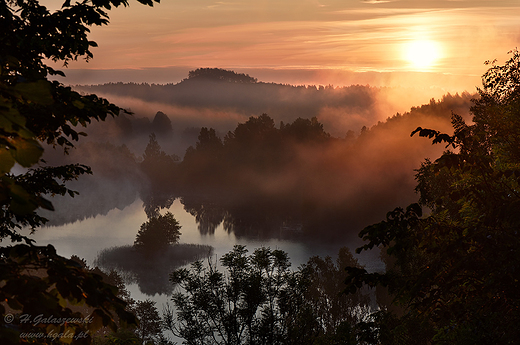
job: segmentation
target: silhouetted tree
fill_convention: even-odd
[[[175,181],[175,177],[178,168],[176,162],[179,158],[175,155],[171,156],[166,154],[161,148],[154,133],[149,135],[149,141],[143,155],[143,160],[141,163],[141,169],[148,177],[151,183],[152,193],[161,192],[167,192],[173,188],[172,180]]]
[[[245,169],[257,171],[270,170],[276,170],[281,167],[282,160],[280,142],[279,130],[274,126],[274,120],[265,113],[257,117],[251,117],[244,123],[238,124],[234,131],[227,134],[224,139],[224,144],[226,148],[227,161],[231,163],[230,165],[241,169]],[[241,177],[234,175],[235,180]]]
[[[323,128],[323,124],[319,123],[316,117],[312,117],[311,119],[307,119],[297,118],[294,122],[287,124],[281,123],[280,130],[282,135],[284,139],[288,139],[297,142],[311,145],[317,143],[324,142],[331,137]]]
[[[152,130],[156,133],[162,134],[171,133],[173,130],[172,126],[171,121],[168,116],[164,113],[160,111],[158,111],[155,116],[152,122]]]
[[[146,222],[142,224],[134,242],[134,246],[149,252],[153,251],[162,250],[168,247],[169,245],[177,243],[181,235],[180,231],[181,227],[178,222],[174,217],[172,213],[168,212],[164,215],[160,215],[157,217],[152,217]]]
[[[218,153],[222,150],[223,146],[222,140],[217,136],[216,132],[213,128],[209,128],[203,127],[200,131],[198,138],[198,142],[196,144],[196,150],[206,152]]]
[[[154,133],[153,133],[149,135],[149,142],[146,147],[143,156],[143,162],[151,162],[158,161],[166,159],[167,155],[164,151],[162,151],[161,147],[158,142]]]
[[[181,167],[181,171],[184,183],[183,186],[190,185],[190,191],[197,193],[203,191],[210,194],[214,189],[225,190],[227,185],[229,166],[229,162],[223,157],[225,150],[222,141],[219,137],[214,129],[204,127],[199,130],[198,140],[195,147],[191,146],[187,149]]]
[[[265,144],[266,142],[270,142],[277,131],[274,124],[274,120],[266,114],[257,117],[251,116],[244,124],[238,124],[235,130],[227,135],[225,139],[226,145],[228,141],[235,140],[238,144],[248,146]]]
[[[244,246],[236,245],[233,250],[222,257],[219,262],[226,268],[226,273],[217,270],[215,264],[209,261],[207,267],[200,261],[193,263],[190,269],[180,269],[171,274],[171,282],[183,290],[174,294],[172,299],[178,311],[167,310],[164,317],[167,328],[190,344],[334,344],[354,344],[350,339],[355,339],[355,333],[351,324],[357,312],[348,308],[340,310],[344,306],[356,303],[366,303],[368,297],[360,295],[360,299],[348,301],[349,297],[341,294],[340,266],[333,267],[329,259],[314,258],[305,266],[294,272],[289,269],[290,264],[286,252],[259,247],[249,256]],[[343,265],[356,263],[345,248],[337,261]]]
[[[149,299],[142,301],[137,301],[132,310],[136,316],[139,322],[134,332],[135,332],[139,339],[141,344],[156,343],[162,338],[162,321],[156,306],[156,302]]]
[[[345,268],[350,266],[355,267],[362,267],[346,247],[344,247],[339,250],[335,264],[330,257],[323,258],[317,257],[311,257],[305,266],[306,274],[308,274],[311,283],[305,294],[306,299],[313,309],[326,337],[333,337],[340,325],[344,323],[348,324],[352,327],[362,320],[370,311],[369,307],[370,303],[368,292],[360,292],[351,296],[342,293],[346,287],[343,282],[345,275]]]
[[[40,160],[43,152],[42,142],[68,151],[83,133],[77,130],[76,125],[86,126],[94,120],[103,121],[108,116],[116,116],[123,110],[96,95],[81,95],[57,81],[50,81],[48,76],[65,75],[46,64],[48,60],[66,63],[83,57],[87,60],[93,57],[90,48],[97,44],[87,38],[91,26],[109,24],[107,10],[120,5],[129,5],[126,0],[103,0],[76,2],[65,1],[60,9],[52,13],[38,1],[0,1],[0,110],[0,239],[27,243],[0,247],[0,301],[0,311],[3,316],[8,305],[12,314],[51,315],[57,318],[83,318],[83,314],[70,310],[69,305],[84,303],[94,309],[92,323],[64,323],[53,328],[56,333],[87,334],[84,343],[90,343],[89,332],[105,325],[115,327],[113,311],[124,321],[134,321],[133,316],[125,311],[125,303],[115,296],[113,287],[103,282],[99,276],[85,270],[77,262],[59,256],[52,245],[36,246],[30,237],[19,233],[23,227],[33,231],[48,220],[35,213],[38,208],[54,210],[46,195],[76,195],[64,183],[92,171],[84,165],[48,166]],[[46,339],[23,339],[19,332],[42,332],[47,325],[37,326],[14,319],[12,324],[7,325],[8,319],[0,318],[0,337],[3,343],[18,343],[26,340],[42,344]],[[16,163],[27,170],[20,174],[13,169]],[[143,4],[152,5],[153,0],[137,0]]]

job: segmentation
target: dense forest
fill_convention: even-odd
[[[318,118],[299,118],[287,123],[265,114],[250,117],[224,134],[210,127],[173,129],[171,116],[158,110],[152,120],[135,115],[107,120],[103,128],[89,131],[88,141],[81,144],[66,157],[50,152],[45,155],[47,161],[56,164],[70,163],[80,160],[94,169],[94,176],[87,176],[71,184],[82,193],[76,200],[56,199],[57,211],[45,214],[52,219],[51,224],[57,225],[98,214],[105,214],[114,207],[123,208],[140,196],[148,208],[158,208],[170,205],[175,198],[180,198],[186,209],[196,217],[201,232],[211,234],[220,223],[224,224],[227,230],[239,236],[267,238],[280,235],[280,229],[301,231],[287,231],[287,236],[298,234],[310,237],[319,233],[321,239],[335,239],[347,236],[355,237],[366,224],[384,219],[387,210],[397,205],[404,206],[415,200],[413,172],[425,157],[434,158],[442,152],[442,147],[432,145],[426,141],[409,135],[419,125],[449,130],[451,113],[457,111],[467,114],[472,99],[469,94],[449,95],[401,114],[397,113],[372,126],[350,131],[340,138],[328,133]],[[97,141],[107,132],[111,133],[111,143]],[[139,141],[145,143],[131,150],[132,144]],[[103,202],[99,202],[99,195],[103,195]]]

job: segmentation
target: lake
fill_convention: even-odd
[[[47,226],[37,230],[33,237],[39,245],[53,244],[61,256],[69,257],[74,254],[86,260],[89,266],[93,266],[97,257],[101,251],[109,248],[132,245],[141,224],[147,221],[147,217],[143,208],[143,202],[137,197],[130,205],[121,209],[115,208],[104,215],[99,215],[59,226]],[[294,269],[306,262],[311,256],[330,256],[335,259],[340,247],[347,246],[352,252],[361,245],[361,240],[354,236],[345,242],[337,241],[333,243],[321,241],[317,239],[309,240],[287,240],[276,238],[256,240],[249,238],[238,238],[224,229],[222,224],[211,234],[203,234],[199,231],[195,217],[185,210],[179,199],[176,199],[168,209],[175,217],[181,225],[181,232],[180,243],[191,244],[201,244],[213,247],[213,258],[220,257],[231,250],[235,244],[247,245],[247,249],[251,252],[256,248],[263,246],[273,249],[280,249],[288,253]],[[384,266],[378,257],[378,251],[364,253],[356,256],[361,264],[371,271],[383,270]],[[137,283],[127,285],[134,299],[143,300],[149,298],[158,302],[158,308],[168,300],[168,296],[159,294],[152,296],[143,293]],[[162,210],[163,215],[167,210]]]

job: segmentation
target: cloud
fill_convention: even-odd
[[[113,11],[112,24],[103,29],[93,28],[93,38],[101,47],[94,50],[95,58],[87,65],[81,62],[70,64],[74,68],[124,68],[178,66],[216,66],[226,68],[269,67],[274,68],[346,68],[354,70],[368,70],[387,71],[406,70],[410,67],[402,58],[400,51],[404,43],[415,35],[421,35],[423,39],[436,40],[445,47],[446,55],[436,68],[437,72],[478,75],[483,74],[482,62],[501,56],[517,44],[518,21],[515,15],[520,8],[504,1],[493,2],[492,6],[482,2],[416,1],[381,2],[383,1],[332,2],[320,7],[315,1],[298,2],[296,12],[294,2],[275,3],[271,1],[259,3],[236,1],[232,4],[203,1],[192,3],[182,1],[162,4],[153,9],[134,6]],[[217,8],[206,8],[218,4]]]
[[[391,0],[361,0],[365,3],[372,4],[379,4],[391,2]]]

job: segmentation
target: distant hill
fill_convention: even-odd
[[[222,81],[230,83],[249,84],[258,82],[257,78],[250,77],[249,75],[232,71],[216,68],[200,68],[192,71],[189,71],[188,78],[183,80],[181,83],[191,82],[195,80],[198,81]]]
[[[258,116],[265,113],[274,119],[276,123],[293,121],[299,117],[304,118],[317,117],[327,131],[333,136],[342,137],[349,131],[359,132],[363,126],[369,127],[399,112],[404,112],[414,106],[428,102],[432,97],[433,89],[372,87],[368,85],[354,85],[343,87],[305,85],[296,86],[284,84],[264,83],[251,76],[217,68],[201,68],[189,72],[187,79],[175,84],[161,84],[111,83],[99,85],[84,85],[74,87],[79,91],[87,93],[95,93],[133,111],[136,117],[147,117],[151,120],[159,110],[169,116],[174,130],[181,131],[188,127],[210,126],[223,133],[233,129],[237,122],[244,122],[251,116]],[[451,110],[459,113],[467,111],[471,94],[460,95],[464,99],[463,106]]]

